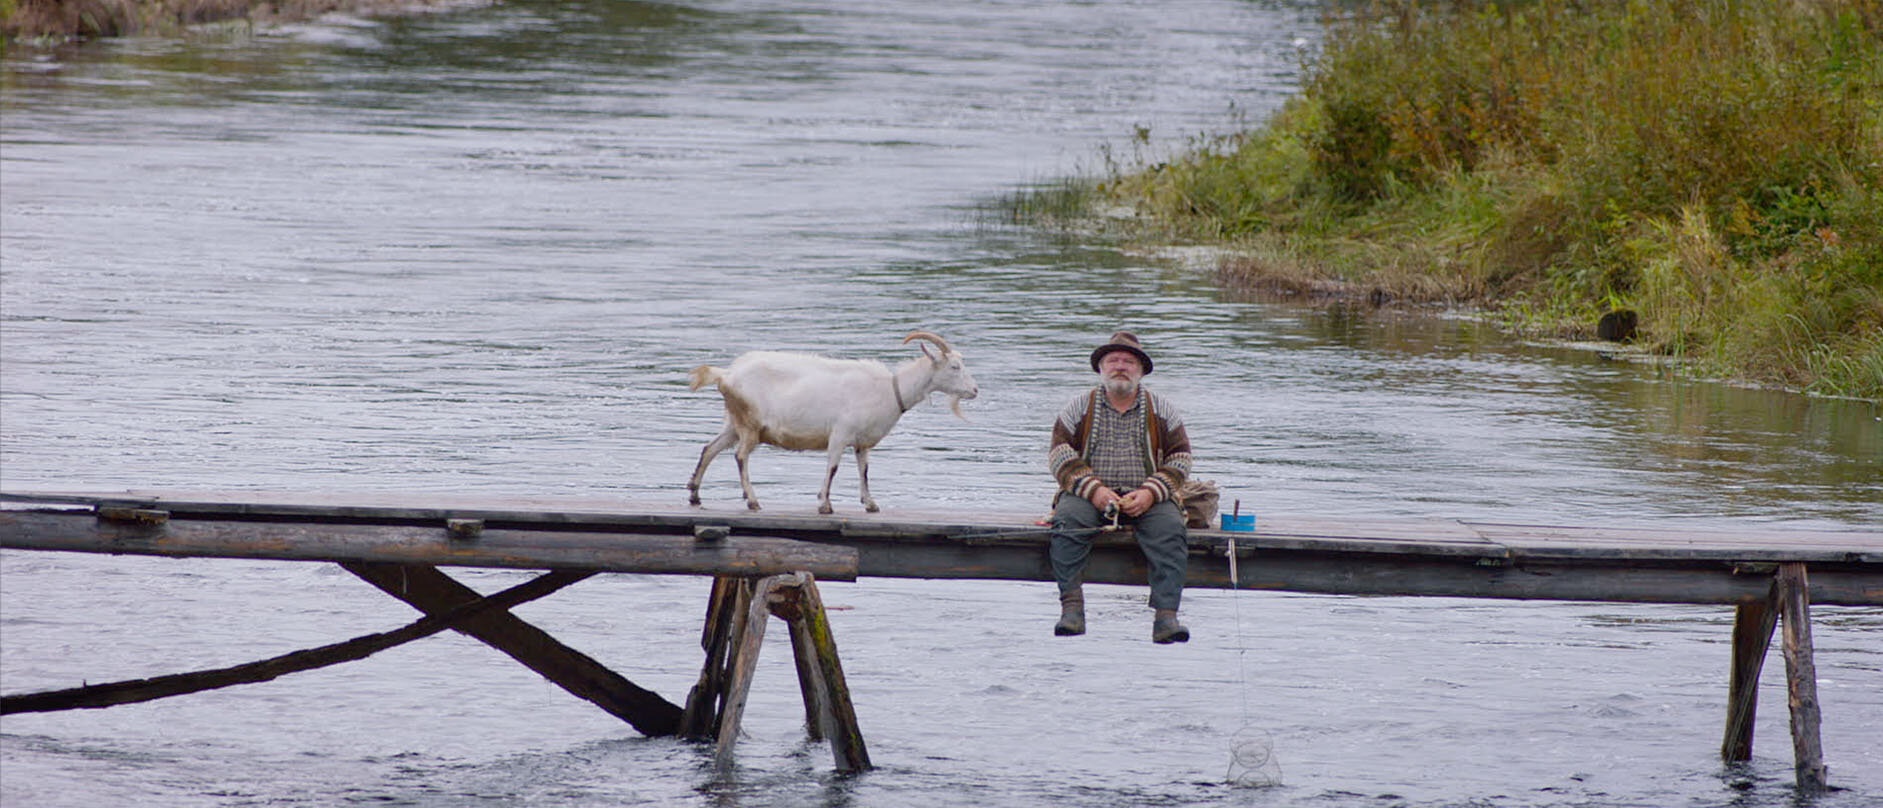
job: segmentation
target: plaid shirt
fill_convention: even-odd
[[[1144,399],[1141,392],[1131,407],[1122,414],[1109,405],[1094,407],[1084,458],[1094,473],[1106,486],[1120,492],[1132,491],[1155,470],[1150,465]]]
[[[1095,397],[1089,392],[1076,397],[1061,411],[1054,424],[1048,464],[1063,490],[1088,499],[1102,485],[1122,494],[1141,487],[1150,489],[1160,502],[1172,498],[1190,474],[1192,461],[1189,441],[1181,415],[1166,399],[1140,386],[1137,400],[1122,414],[1105,402],[1102,391]],[[1154,421],[1159,433],[1153,436],[1150,421]]]

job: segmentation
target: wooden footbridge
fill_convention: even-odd
[[[230,668],[40,693],[0,695],[0,713],[100,707],[249,682],[353,659],[448,628],[476,637],[646,733],[716,741],[720,765],[728,763],[766,623],[776,615],[789,625],[810,735],[829,739],[839,771],[871,767],[815,581],[877,577],[1051,581],[1046,532],[1031,514],[877,514],[853,516],[631,507],[621,503],[565,500],[337,501],[313,497],[135,492],[100,494],[0,492],[0,549],[334,562],[426,615],[403,628]],[[1758,679],[1778,625],[1782,625],[1797,780],[1805,792],[1826,788],[1809,616],[1811,605],[1883,605],[1883,531],[1790,531],[1764,527],[1698,530],[1642,523],[1628,527],[1552,526],[1467,520],[1378,520],[1266,516],[1256,533],[1193,530],[1188,586],[1322,593],[1732,605],[1736,610],[1722,755],[1727,762],[1750,759]],[[591,575],[607,572],[714,576],[702,638],[706,661],[683,706],[645,690],[509,613],[509,609]],[[1144,562],[1126,530],[1098,535],[1086,579],[1093,583],[1144,584]],[[490,596],[481,596],[438,570],[450,566],[546,570],[544,575]]]

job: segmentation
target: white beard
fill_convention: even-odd
[[[1105,378],[1102,383],[1103,387],[1109,395],[1120,397],[1135,395],[1139,385],[1138,381],[1124,379]]]

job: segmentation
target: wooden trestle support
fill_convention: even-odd
[[[1817,793],[1828,789],[1828,773],[1822,757],[1821,716],[1817,693],[1816,674],[1809,613],[1810,597],[1806,563],[1779,563],[1771,589],[1765,598],[1737,604],[1733,640],[1733,660],[1729,684],[1728,713],[1721,753],[1724,760],[1731,764],[1750,760],[1759,678],[1777,623],[1784,623],[1783,650],[1787,673],[1787,687],[1796,782],[1800,792]]]
[[[587,571],[553,571],[487,598],[428,565],[345,561],[341,566],[380,590],[411,605],[427,616],[402,628],[232,667],[0,697],[0,714],[99,708],[266,681],[288,674],[355,660],[451,628],[505,653],[540,675],[649,735],[716,741],[714,763],[721,771],[730,769],[743,711],[769,616],[778,616],[788,622],[811,740],[830,740],[838,772],[855,773],[871,768],[827,617],[812,574],[804,571],[763,577],[721,576],[715,578],[702,639],[707,661],[684,709],[637,685],[507,611],[595,574]]]
[[[681,737],[716,741],[715,765],[728,769],[769,616],[777,616],[788,623],[798,678],[806,712],[806,728],[812,740],[829,740],[838,772],[858,772],[872,768],[823,604],[812,574],[799,572],[760,578],[721,576],[715,578],[701,641],[707,657],[697,684],[689,694],[680,725]]]

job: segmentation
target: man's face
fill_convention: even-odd
[[[1104,355],[1100,362],[1100,374],[1107,391],[1121,395],[1135,392],[1139,381],[1143,375],[1142,367],[1136,357],[1125,351],[1116,350]]]

